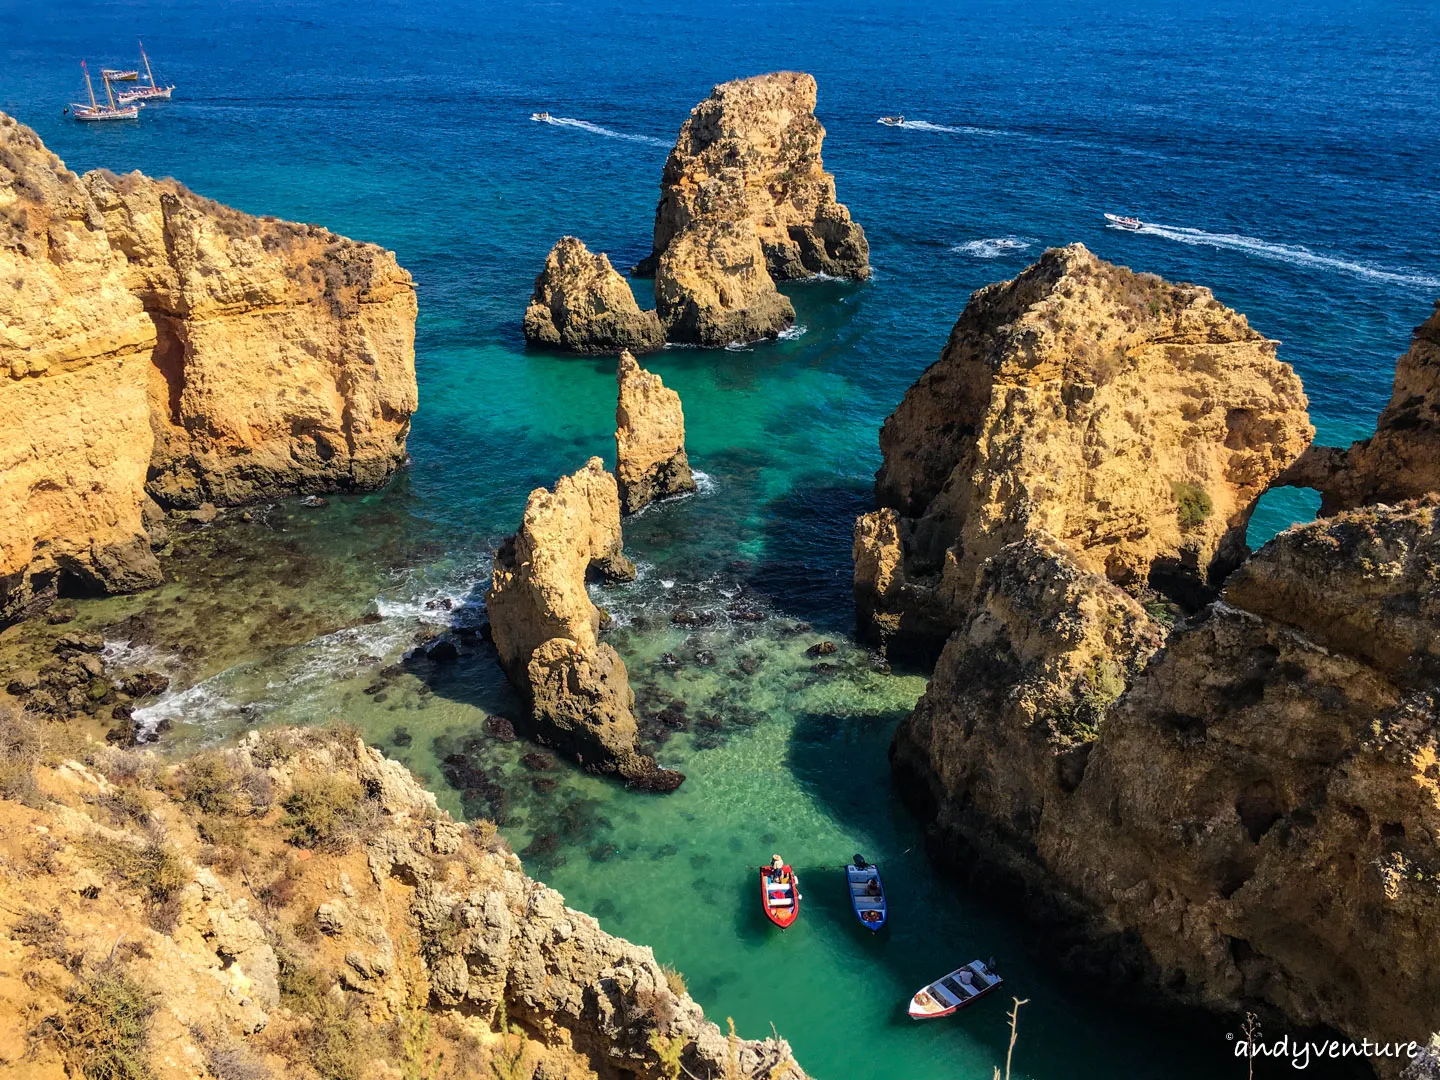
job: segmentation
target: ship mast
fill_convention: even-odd
[[[151,87],[155,87],[155,83],[149,62],[143,46],[143,41],[139,43],[142,59],[144,63],[147,76]]]
[[[116,110],[113,93],[111,89],[110,80],[108,76],[102,70],[102,80],[104,84],[109,102],[109,107],[112,112]]]
[[[92,109],[98,109],[98,107],[93,90],[93,85],[88,70],[86,62],[82,59],[81,64],[84,73]]]

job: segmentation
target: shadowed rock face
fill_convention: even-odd
[[[677,238],[701,220],[749,221],[755,228],[772,278],[789,281],[819,274],[864,279],[869,275],[868,248],[863,231],[836,200],[834,177],[824,170],[820,151],[826,131],[814,115],[818,91],[813,76],[798,72],[778,72],[719,84],[685,121],[663,171],[661,199],[656,212],[652,266]]]
[[[538,740],[555,746],[595,771],[618,774],[633,784],[657,790],[673,790],[684,778],[681,773],[661,769],[639,749],[633,697],[623,662],[612,647],[599,641],[600,613],[588,596],[586,581],[591,574],[633,577],[633,566],[621,555],[620,505],[616,481],[594,457],[581,470],[560,480],[553,491],[541,488],[531,492],[519,531],[496,551],[491,587],[486,598],[494,643],[509,680],[530,705],[533,730]]]
[[[12,617],[61,584],[93,591],[130,591],[161,580],[146,526],[147,492],[168,506],[230,505],[292,493],[378,488],[403,464],[409,417],[416,405],[413,339],[416,306],[413,283],[388,252],[308,226],[251,217],[195,195],[173,181],[95,172],[77,178],[27,128],[0,113],[0,272],[7,283],[0,296],[0,619]]]
[[[534,292],[524,318],[524,333],[528,341],[580,353],[647,352],[663,347],[664,335],[656,312],[640,310],[628,283],[611,265],[605,253],[592,254],[578,238],[566,236],[560,239],[547,257],[545,267],[536,280]]]
[[[1434,314],[1415,331],[1410,349],[1398,360],[1391,400],[1378,418],[1376,434],[1345,449],[1315,446],[1277,482],[1316,489],[1322,493],[1322,515],[1373,502],[1391,502],[1415,498],[1440,488],[1440,303]]]
[[[697,488],[686,456],[684,418],[679,394],[665,387],[659,376],[644,370],[630,353],[623,352],[617,367],[618,396],[616,416],[617,480],[623,514],[635,513],[656,499],[692,492]]]
[[[880,434],[884,460],[875,484],[881,509],[861,520],[855,533],[856,591],[863,628],[882,641],[909,636],[934,640],[963,622],[984,561],[1004,546],[1039,529],[1065,545],[1080,566],[1125,587],[1152,585],[1194,604],[1244,557],[1244,531],[1257,500],[1275,475],[1298,457],[1313,435],[1302,387],[1290,367],[1275,358],[1275,346],[1201,287],[1164,282],[1099,260],[1079,244],[1050,251],[1016,279],[977,291],[959,320],[941,357],[911,388]]]

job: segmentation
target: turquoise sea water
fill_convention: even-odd
[[[1440,293],[1440,77],[1431,48],[1440,20],[1432,3],[1079,3],[891,5],[855,3],[441,5],[239,2],[0,4],[0,108],[34,127],[71,166],[168,174],[241,209],[312,221],[393,248],[421,286],[414,466],[388,491],[312,509],[288,502],[182,538],[170,584],[148,595],[87,603],[81,619],[108,628],[116,658],[169,667],[177,687],[154,713],[174,717],[173,746],[222,737],[250,724],[348,719],[428,778],[453,811],[497,817],[533,872],[685,973],[707,1012],[757,1036],[773,1021],[811,1073],[826,1079],[945,1076],[985,1080],[1004,1054],[1004,998],[950,1021],[913,1026],[902,1006],[915,987],[965,960],[994,955],[1025,1006],[1016,1075],[1040,1078],[1241,1076],[1220,1028],[1161,1029],[1063,977],[1022,926],[930,874],[915,827],[889,791],[884,753],[892,727],[923,688],[922,675],[885,673],[849,641],[849,523],[869,502],[879,423],[939,349],[971,290],[1015,273],[1048,245],[1082,240],[1107,259],[1207,285],[1273,338],[1304,378],[1321,440],[1340,444],[1367,433],[1388,393],[1394,360]],[[527,491],[612,450],[613,363],[526,351],[518,319],[547,248],[570,231],[623,267],[646,255],[660,169],[678,124],[715,81],[785,66],[817,75],[828,168],[872,242],[874,281],[793,286],[802,334],[740,351],[670,350],[646,362],[682,394],[702,494],[651,510],[626,527],[627,547],[643,568],[637,585],[596,595],[621,624],[613,637],[632,673],[662,758],[690,775],[670,798],[637,797],[498,739],[483,718],[516,709],[490,656],[471,649],[452,667],[402,659],[415,634],[475,620],[493,543],[515,525]],[[84,129],[59,114],[81,92],[78,65],[130,65],[137,34],[178,96],[134,125]],[[780,936],[760,920],[750,868],[778,849],[802,870],[806,906],[799,926]],[[889,929],[873,938],[853,923],[835,865],[859,850],[883,864],[895,909]],[[1305,496],[1268,497],[1255,540],[1309,511]],[[1104,229],[1104,210],[1160,223],[1137,235]],[[841,645],[826,671],[803,650],[827,638]],[[710,613],[710,625],[679,629],[674,611]],[[769,615],[759,624],[731,617],[737,600]],[[896,111],[920,123],[894,130],[873,121]],[[542,108],[567,123],[530,122]]]

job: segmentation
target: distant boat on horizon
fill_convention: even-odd
[[[81,64],[90,101],[88,105],[81,103],[72,103],[68,109],[77,120],[91,122],[95,121],[132,120],[138,119],[139,105],[117,106],[111,89],[109,77],[102,70],[102,76],[107,96],[108,106],[99,105],[94,94],[93,85],[86,62],[82,59]]]
[[[148,85],[141,85],[132,89],[121,91],[117,96],[118,101],[123,105],[138,101],[169,100],[175,88],[173,84],[161,86],[156,84],[148,57],[143,47],[143,42],[139,42],[139,46]]]

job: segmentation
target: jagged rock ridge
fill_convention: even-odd
[[[580,353],[608,353],[626,350],[646,353],[664,346],[664,334],[656,312],[640,310],[628,283],[611,265],[605,253],[591,254],[580,239],[562,236],[547,257],[524,318],[523,330],[528,341]]]
[[[696,486],[685,449],[684,415],[679,395],[664,385],[660,377],[640,367],[633,354],[622,352],[617,367],[618,389],[615,436],[617,452],[616,476],[623,514],[633,514],[656,499],[693,492]]]

